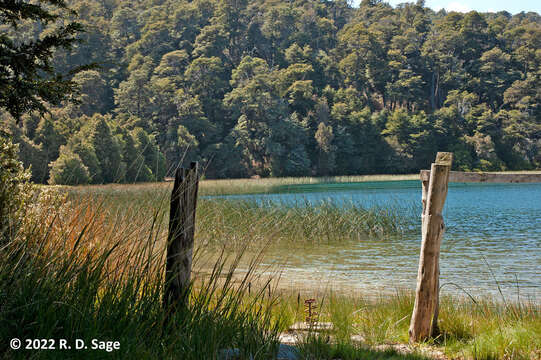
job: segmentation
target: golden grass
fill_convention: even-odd
[[[326,184],[367,182],[419,180],[419,174],[407,174],[405,175],[370,175],[348,176],[324,177],[295,177],[273,178],[251,179],[228,179],[208,180],[204,179],[200,181],[199,194],[203,196],[210,195],[259,194],[286,191],[288,186],[301,185]],[[46,185],[49,187],[61,189],[74,190],[81,195],[108,195],[113,193],[126,192],[131,192],[135,193],[142,192],[170,191],[172,187],[172,182],[168,181],[166,182],[123,184],[89,185],[79,186],[66,186],[62,185],[52,186]]]
[[[64,232],[70,247],[74,243],[83,223],[93,222],[85,237],[93,239],[86,244],[99,244],[105,248],[118,238],[126,239],[125,247],[116,249],[108,265],[112,274],[137,273],[142,270],[136,266],[145,262],[132,260],[150,256],[157,265],[163,261],[158,254],[163,253],[167,203],[171,184],[163,183],[129,185],[109,185],[69,188],[70,193],[75,195],[71,216],[66,217]],[[444,352],[448,358],[473,359],[511,359],[538,360],[541,355],[541,306],[535,303],[501,303],[490,298],[478,299],[475,303],[465,298],[445,297],[441,298],[440,317],[441,335],[427,345]],[[314,294],[283,290],[275,280],[272,284],[272,298],[276,297],[277,305],[270,309],[274,320],[284,331],[293,323],[304,319],[304,307],[302,303],[306,297],[315,295],[322,306],[320,312],[320,321],[332,321],[337,329],[332,335],[344,343],[353,335],[359,335],[365,344],[372,345],[408,342],[407,331],[413,303],[413,292],[407,292],[390,295],[363,296],[340,289],[336,292],[324,291]],[[212,254],[211,247],[205,247],[215,239],[220,238],[222,243],[245,244],[251,242],[256,245],[268,243],[277,232],[273,228],[277,221],[285,223],[294,215],[286,213],[265,213],[247,206],[236,207],[226,203],[213,210],[203,201],[200,216],[209,216],[199,220],[207,226],[203,233],[207,241],[201,245],[211,254],[206,258],[199,258],[195,265],[196,287],[207,276],[215,258]],[[202,194],[213,194],[266,192],[286,185],[326,183],[320,178],[285,178],[281,179],[205,180],[201,182]],[[254,287],[260,289],[268,280],[260,273],[250,280]],[[394,176],[376,177],[361,177],[367,181],[403,180]],[[329,221],[329,227],[342,224],[340,215],[334,210],[328,213],[339,220]],[[141,250],[137,244],[149,242],[149,236],[153,237],[151,242],[156,244],[156,248]],[[359,177],[340,177],[336,182],[360,181]],[[234,283],[242,283],[243,272],[231,276]],[[289,226],[293,230],[292,235],[285,233],[281,237],[296,237],[295,226]],[[156,225],[149,222],[152,213],[156,215]],[[332,347],[332,343],[321,342],[319,346]],[[65,236],[61,233],[52,237],[59,239]],[[148,252],[156,252],[156,258]],[[153,273],[158,274],[159,270],[154,268]],[[253,304],[249,299],[245,303]]]

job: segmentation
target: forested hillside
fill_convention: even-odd
[[[419,1],[394,7],[376,0],[364,0],[359,8],[351,8],[346,1],[286,0],[88,0],[67,2],[87,31],[71,52],[57,51],[53,65],[64,74],[76,66],[96,62],[100,68],[78,72],[73,79],[80,88],[80,103],[51,108],[48,114],[29,113],[16,120],[4,111],[1,122],[20,144],[20,154],[26,166],[31,166],[34,181],[56,183],[93,183],[161,180],[180,161],[200,161],[205,164],[207,178],[262,176],[292,176],[414,172],[428,166],[437,151],[453,151],[457,168],[464,170],[508,170],[541,168],[541,17],[536,13],[458,13],[434,12]],[[47,34],[38,24],[21,24],[14,35],[22,41]],[[0,31],[13,31],[4,24]]]

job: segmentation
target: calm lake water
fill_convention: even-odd
[[[455,295],[465,294],[460,287],[475,297],[488,294],[502,300],[499,287],[507,301],[520,299],[541,302],[541,183],[529,184],[471,184],[451,183],[449,189],[444,214],[446,230],[442,244],[440,264],[442,292]],[[420,181],[390,181],[378,182],[290,186],[275,194],[232,196],[238,198],[251,198],[280,201],[286,203],[318,202],[324,200],[355,202],[366,206],[385,206],[389,204],[406,212],[419,211],[418,223],[403,235],[360,241],[282,249],[274,249],[269,252],[264,265],[274,265],[282,270],[282,285],[293,288],[312,289],[331,289],[371,293],[386,293],[401,289],[415,289],[421,239],[420,229],[421,189]]]

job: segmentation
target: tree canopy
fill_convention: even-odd
[[[69,8],[64,0],[41,0],[37,2],[17,1],[4,1],[0,2],[0,70],[0,108],[5,108],[17,121],[25,113],[36,110],[44,114],[47,104],[56,105],[69,98],[76,90],[76,85],[70,77],[90,65],[75,66],[66,73],[57,72],[52,64],[55,51],[59,49],[70,50],[79,40],[77,35],[83,31],[82,25],[75,21],[71,21],[68,17],[73,17],[77,14]],[[30,26],[34,26],[34,34],[28,32]]]
[[[413,172],[428,166],[437,151],[454,151],[456,169],[469,170],[533,169],[541,167],[541,18],[538,13],[480,13],[434,12],[421,1],[392,6],[382,1],[363,1],[359,8],[352,8],[347,1],[293,0],[143,0],[135,2],[86,0],[70,1],[47,1],[47,15],[37,22],[30,11],[26,18],[14,17],[15,12],[0,12],[1,28],[11,29],[0,42],[2,54],[32,54],[53,36],[67,49],[45,54],[50,61],[38,62],[39,55],[21,57],[40,65],[27,76],[16,76],[0,62],[0,80],[7,79],[0,92],[0,105],[21,122],[16,127],[5,113],[3,122],[20,142],[23,161],[32,167],[33,179],[47,182],[54,168],[54,183],[77,173],[77,182],[144,181],[160,179],[183,161],[203,161],[207,178],[264,176],[333,175]],[[101,63],[101,70],[84,70],[71,79],[56,77],[91,62]],[[81,96],[78,103],[67,103],[64,89],[74,86]],[[10,106],[13,96],[30,99],[16,107]],[[41,84],[31,92],[25,91],[26,81]],[[42,110],[49,105],[49,114],[37,115],[29,110]],[[55,17],[67,8],[79,14]],[[50,86],[50,97],[43,97],[39,89]],[[75,38],[82,25],[86,31]],[[47,84],[57,79],[57,87]]]

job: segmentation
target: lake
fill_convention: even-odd
[[[527,184],[508,184],[450,183],[443,215],[446,227],[441,249],[440,265],[442,292],[454,295],[464,295],[466,291],[473,296],[491,295],[500,300],[504,297],[506,301],[523,300],[541,301],[541,183]],[[368,206],[390,206],[419,214],[418,222],[402,235],[345,242],[338,244],[328,244],[270,249],[263,265],[281,269],[283,286],[302,289],[330,289],[352,291],[369,294],[393,292],[397,289],[415,289],[421,239],[421,186],[420,181],[383,181],[361,183],[298,185],[283,187],[278,193],[268,194],[227,196],[231,198],[250,198],[279,201],[283,203],[316,202],[329,199],[335,202],[353,202]]]

